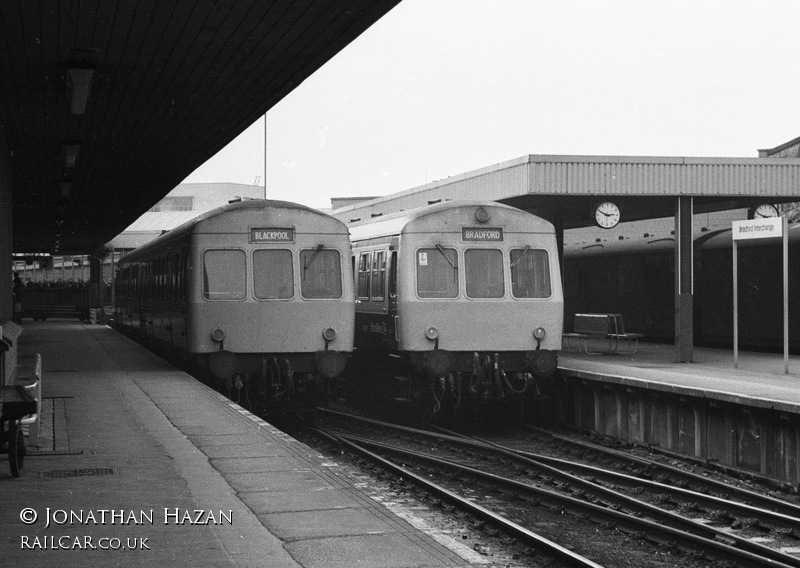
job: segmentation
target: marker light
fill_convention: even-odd
[[[216,342],[220,343],[224,340],[226,336],[225,332],[221,329],[217,328],[212,331],[211,336],[212,340]]]
[[[535,338],[536,339],[540,341],[545,337],[546,333],[544,328],[542,327],[538,327],[532,331]]]
[[[329,342],[333,341],[336,337],[336,333],[334,329],[330,327],[329,327],[324,330],[323,330],[322,334],[325,341]]]
[[[439,335],[438,331],[435,327],[431,326],[425,332],[425,334],[426,338],[432,341],[438,339]]]

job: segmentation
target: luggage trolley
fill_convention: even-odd
[[[12,386],[0,386],[0,453],[8,453],[11,476],[20,477],[25,454],[25,446],[22,428],[22,419],[29,415],[37,415],[37,401],[23,386],[14,385]]]

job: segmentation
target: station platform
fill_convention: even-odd
[[[561,387],[555,398],[556,415],[545,418],[628,442],[682,455],[718,467],[800,491],[800,357],[790,356],[787,363],[782,354],[740,351],[737,366],[731,350],[695,348],[692,362],[679,362],[675,346],[640,343],[636,353],[592,354],[562,350],[559,359]]]
[[[220,395],[107,326],[48,320],[44,322],[25,322],[19,342],[19,357],[41,353],[43,372],[43,408],[38,441],[30,441],[21,477],[11,478],[6,456],[0,454],[0,564],[18,567],[76,566],[129,567],[154,566],[308,568],[399,568],[458,567],[487,562],[448,535],[435,534],[392,512],[352,473]]]
[[[800,357],[789,355],[788,375],[783,354],[739,351],[738,364],[734,368],[734,356],[731,350],[694,347],[693,362],[677,362],[676,347],[669,345],[640,342],[635,353],[587,354],[574,351],[560,351],[559,366],[562,372],[581,378],[644,388],[651,390],[704,398],[756,407],[775,409],[800,414]]]

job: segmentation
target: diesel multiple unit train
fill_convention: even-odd
[[[347,391],[370,397],[380,383],[396,398],[413,400],[429,409],[456,408],[465,400],[515,400],[538,379],[555,373],[563,323],[563,297],[553,225],[530,214],[498,203],[448,202],[352,225],[352,244],[343,222],[310,208],[281,201],[251,200],[224,206],[172,230],[121,258],[116,273],[116,326],[192,359],[209,382],[251,407],[268,402],[311,409],[320,393],[349,366]]]
[[[346,268],[351,254],[347,227],[339,220],[305,206],[274,200],[246,200],[219,208],[177,227],[123,257],[119,262],[116,279],[115,323],[120,328],[191,359],[208,381],[252,408],[269,402],[306,411],[315,408],[317,391],[328,386],[319,383],[340,376],[353,349],[354,295],[352,279]]]
[[[564,252],[564,285],[566,313],[603,312],[624,314],[627,329],[643,333],[649,341],[674,342],[674,237],[650,237],[567,246]],[[739,328],[739,346],[744,349],[781,352],[783,348],[783,278],[782,245],[780,239],[739,241],[738,250]],[[694,241],[694,344],[729,349],[733,347],[733,317],[732,242],[730,229],[703,232]],[[789,314],[797,314],[800,309],[800,224],[789,224]],[[790,317],[789,339],[791,352],[800,354],[800,317]]]
[[[350,226],[357,297],[354,363],[360,367],[355,377],[387,386],[380,391],[399,399],[423,401],[422,408],[455,410],[465,402],[516,398],[538,378],[548,377],[556,371],[563,324],[563,299],[554,228],[549,222],[515,208],[495,203],[452,201],[372,219]]]

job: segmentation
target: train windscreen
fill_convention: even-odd
[[[456,249],[437,247],[435,248],[425,248],[417,250],[417,293],[422,298],[455,298],[458,294],[458,270]]]
[[[466,286],[466,295],[470,298],[501,298],[505,295],[503,269],[503,252],[496,249],[467,249],[464,254]]]
[[[291,299],[294,295],[294,281],[291,251],[286,249],[272,249],[268,250],[256,250],[253,254],[254,297],[261,300],[278,299]]]
[[[241,300],[245,298],[246,292],[246,258],[243,250],[206,250],[203,257],[203,295],[206,300]]]
[[[522,249],[514,249],[510,251],[511,274],[512,280],[512,295],[517,298],[546,298],[551,296],[551,286],[549,266],[549,259],[547,251],[526,247]]]
[[[342,297],[342,278],[339,252],[335,250],[325,250],[319,248],[315,249],[300,250],[301,284],[301,295],[307,299],[337,299]]]

